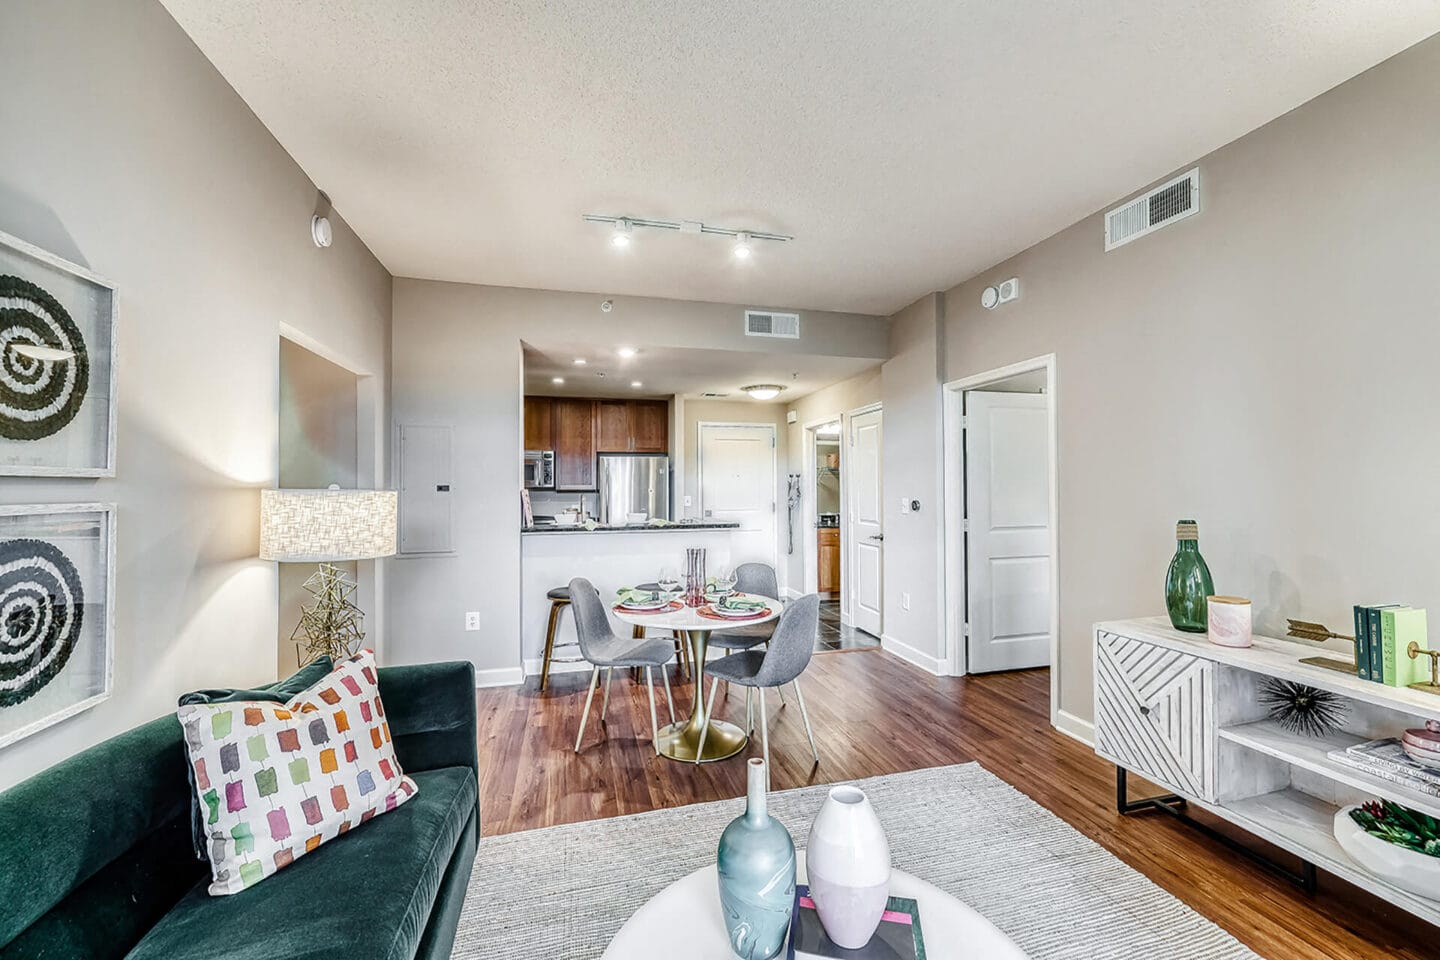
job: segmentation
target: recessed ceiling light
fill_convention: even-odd
[[[583,366],[587,364],[587,360],[584,358],[576,358],[571,362],[577,366]]]
[[[644,385],[641,381],[637,380],[631,382],[631,388],[640,388]]]
[[[752,251],[750,234],[746,232],[740,232],[737,237],[737,241],[733,249],[733,253],[736,259],[744,261],[750,258]]]
[[[558,385],[563,385],[565,382],[565,378],[557,376],[552,378],[552,383]]]
[[[786,387],[775,384],[756,384],[742,387],[741,390],[753,399],[764,401],[774,399]]]
[[[635,348],[627,346],[623,346],[618,348],[616,352],[619,357],[627,359],[635,356],[637,352]]]
[[[623,218],[615,223],[611,241],[612,245],[619,248],[623,248],[628,247],[631,241],[631,235],[632,225],[629,220]]]

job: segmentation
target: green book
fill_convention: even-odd
[[[1370,680],[1379,683],[1383,683],[1383,646],[1381,616],[1383,610],[1401,608],[1404,604],[1385,604],[1367,607],[1368,625],[1369,659]]]
[[[1423,663],[1408,656],[1408,646],[1413,640],[1420,649],[1429,649],[1425,609],[1412,608],[1384,609],[1381,613],[1382,641],[1382,663],[1383,683],[1395,687],[1404,687],[1414,682],[1428,679],[1428,672]]]
[[[1354,617],[1354,636],[1355,658],[1357,676],[1363,679],[1369,679],[1368,611],[1364,605],[1354,605],[1353,609]]]

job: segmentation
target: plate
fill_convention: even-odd
[[[621,609],[635,611],[652,611],[661,609],[669,605],[671,601],[668,597],[655,600],[635,601],[622,601],[617,604]]]
[[[715,614],[726,618],[739,619],[754,618],[762,615],[767,611],[765,607],[754,609],[742,609],[723,607],[717,604],[710,604],[709,609]]]

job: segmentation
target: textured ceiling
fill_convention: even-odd
[[[1053,0],[795,0],[789,3],[475,0],[162,0],[170,11],[393,274],[455,281],[888,314],[930,290],[947,288],[1440,30],[1440,3],[1428,0],[1113,0],[1107,3],[1058,3]],[[646,232],[624,253],[609,247],[605,228],[580,221],[587,212],[702,221],[794,234],[794,243],[761,245],[750,264],[737,264],[724,239]]]
[[[786,386],[775,402],[791,402],[821,388],[854,376],[878,364],[878,360],[805,355],[779,355],[742,351],[662,347],[645,347],[632,357],[622,358],[608,348],[578,347],[573,344],[525,342],[524,349],[526,394],[561,396],[607,397],[680,395],[693,398],[705,393],[727,394],[727,399],[748,400],[739,387],[763,382]],[[551,383],[555,375],[565,380],[563,386]],[[588,361],[582,366],[574,364],[576,357]],[[631,388],[630,383],[640,381],[642,388]]]

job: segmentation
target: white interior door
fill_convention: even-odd
[[[986,672],[1048,666],[1051,646],[1050,629],[1049,445],[1047,400],[1044,394],[972,392],[965,393],[965,444],[968,672]]]
[[[850,418],[849,485],[849,505],[851,562],[847,580],[853,626],[878,637],[883,632],[883,528],[882,439],[882,412],[876,409]]]
[[[774,425],[732,425],[700,424],[699,431],[700,502],[702,519],[708,521],[736,521],[741,526],[732,532],[731,561],[736,565],[747,562],[762,562],[775,566],[777,558],[776,496],[777,487]]]

